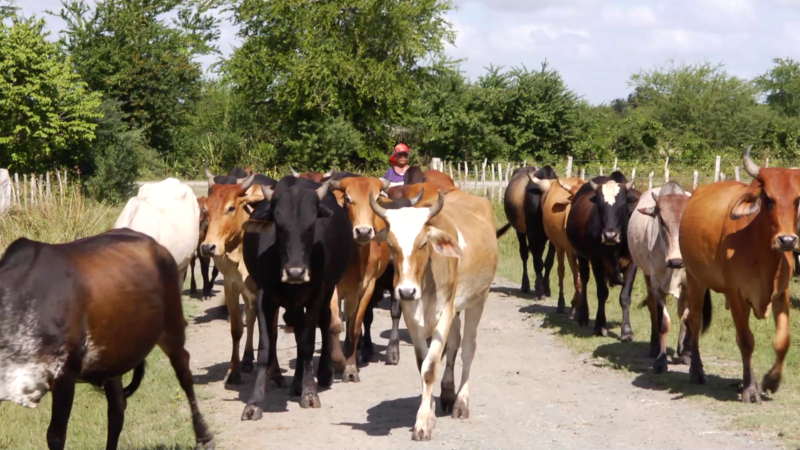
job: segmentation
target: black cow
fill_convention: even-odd
[[[207,166],[205,169],[205,174],[209,181],[208,195],[211,195],[211,186],[214,184],[230,185],[241,184],[249,175],[245,170],[239,167],[235,167],[230,170],[227,175],[214,175]],[[266,186],[274,186],[277,181],[263,174],[256,174],[253,183],[254,184]]]
[[[550,283],[550,272],[554,264],[555,250],[551,243],[544,258],[544,250],[548,240],[544,227],[541,203],[542,193],[538,186],[530,181],[529,172],[539,179],[557,179],[557,175],[554,169],[548,165],[542,168],[532,166],[519,168],[514,171],[508,187],[505,192],[504,207],[507,218],[511,226],[515,228],[519,244],[519,251],[523,266],[523,275],[521,287],[521,292],[529,292],[530,286],[527,269],[528,254],[529,250],[533,255],[533,261],[536,278],[534,292],[534,298],[542,298],[551,296]]]
[[[609,177],[600,176],[594,178],[580,188],[573,198],[572,207],[567,220],[567,236],[578,257],[580,276],[583,287],[575,318],[581,326],[587,326],[589,322],[589,311],[587,297],[590,269],[594,274],[597,287],[598,307],[595,323],[595,334],[603,336],[607,335],[605,305],[609,292],[607,285],[623,285],[620,298],[623,314],[621,341],[630,341],[634,338],[629,317],[631,289],[636,275],[636,267],[631,258],[627,243],[627,226],[634,207],[638,201],[640,193],[633,189],[633,182],[628,183],[624,176],[619,172],[615,172]]]
[[[0,261],[0,401],[9,400],[34,408],[49,389],[53,395],[51,419],[47,434],[48,448],[64,449],[76,381],[85,381],[104,389],[108,405],[107,449],[116,449],[123,424],[127,398],[135,392],[143,379],[145,358],[157,344],[166,354],[189,401],[198,448],[214,448],[213,438],[197,406],[187,352],[184,347],[186,323],[181,304],[181,284],[176,263],[168,250],[146,235],[123,228],[70,243],[54,245],[19,239],[10,245]],[[131,384],[123,388],[122,375],[133,370]]]
[[[290,394],[301,396],[300,407],[320,407],[312,364],[316,326],[321,329],[323,340],[317,374],[320,387],[330,387],[333,381],[333,370],[330,348],[332,341],[329,330],[331,318],[330,301],[337,283],[343,277],[352,253],[352,224],[345,210],[338,205],[327,185],[289,176],[280,180],[274,189],[263,188],[265,200],[258,204],[245,225],[244,256],[245,263],[258,288],[256,297],[259,331],[258,373],[253,392],[242,414],[242,420],[259,420],[263,414],[261,406],[267,382],[268,368],[277,366],[276,352],[277,328],[274,318],[279,306],[286,309],[285,320],[294,327],[297,349],[296,370]],[[283,378],[272,369],[271,379]]]
[[[398,333],[399,321],[402,315],[400,303],[393,295],[394,269],[393,263],[390,262],[383,274],[376,281],[372,297],[364,316],[363,323],[363,332],[362,337],[359,341],[359,349],[362,353],[362,361],[371,361],[374,355],[374,346],[371,337],[371,328],[374,318],[374,309],[377,305],[384,297],[385,291],[389,291],[391,296],[390,309],[393,324],[389,341],[386,351],[386,364],[397,364],[399,361],[399,337]]]

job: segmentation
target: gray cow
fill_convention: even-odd
[[[687,345],[690,341],[685,323],[685,314],[688,313],[685,288],[686,284],[686,276],[679,246],[679,231],[681,218],[690,195],[676,182],[669,182],[662,187],[651,189],[642,194],[635,210],[630,219],[628,229],[628,244],[633,261],[644,272],[648,293],[647,302],[651,317],[651,339],[650,356],[656,358],[653,369],[657,373],[667,372],[666,338],[670,325],[670,317],[666,310],[666,296],[671,293],[678,301],[678,316],[680,320],[680,329],[677,355],[682,362],[687,363],[689,356]]]

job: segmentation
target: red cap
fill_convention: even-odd
[[[394,149],[394,154],[401,153],[410,153],[409,149],[407,145],[403,143],[398,143]]]

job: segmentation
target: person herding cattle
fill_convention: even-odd
[[[214,440],[197,406],[187,352],[184,347],[186,323],[181,304],[181,284],[176,263],[168,250],[147,235],[126,229],[120,229],[70,243],[53,245],[22,239],[12,242],[0,261],[0,400],[10,400],[31,408],[36,407],[47,392],[52,390],[53,398],[51,420],[47,432],[48,448],[64,449],[76,382],[81,381],[103,387],[108,404],[108,422],[107,449],[116,449],[123,424],[127,400],[138,388],[144,375],[145,358],[157,344],[168,357],[183,390],[188,398],[198,449],[214,447]],[[130,385],[123,387],[122,376],[133,369],[134,373]]]
[[[764,378],[761,387],[764,392],[776,392],[780,386],[785,357],[790,346],[789,301],[789,284],[793,267],[792,251],[797,247],[798,203],[800,199],[800,170],[781,168],[761,168],[750,158],[751,146],[744,152],[744,169],[754,179],[750,184],[728,181],[701,186],[694,192],[685,209],[680,226],[680,248],[686,270],[689,306],[688,325],[693,345],[690,369],[691,383],[706,384],[706,379],[698,345],[702,322],[704,330],[710,323],[710,308],[704,315],[703,306],[709,289],[724,294],[734,322],[743,365],[742,402],[761,402],[761,394],[752,366],[752,355],[755,344],[749,321],[751,310],[757,319],[765,319],[771,309],[777,326],[774,347],[776,358],[773,366]]]

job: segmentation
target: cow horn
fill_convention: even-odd
[[[372,191],[370,191],[370,205],[372,209],[375,214],[386,222],[387,227],[389,226],[386,215],[386,210],[378,204]]]
[[[634,188],[635,184],[635,180],[631,180],[630,182],[625,183],[625,186],[627,190],[635,189]]]
[[[320,187],[316,189],[316,192],[320,201],[325,197],[328,191],[329,184],[325,183],[320,186]]]
[[[291,172],[293,177],[299,177],[300,175],[301,174],[294,170],[292,166],[289,166]]]
[[[329,179],[326,183],[329,187],[335,190],[339,190],[341,187],[341,182],[342,181],[338,180]]]
[[[391,183],[389,180],[382,177],[381,176],[380,180],[382,184],[382,191],[386,191],[390,187]]]
[[[242,190],[245,191],[249,189],[253,184],[255,179],[256,173],[252,173],[245,178],[241,178],[237,179],[237,184],[241,184],[242,186]]]
[[[758,179],[760,170],[759,166],[751,159],[750,154],[752,149],[752,145],[746,149],[743,159],[744,159],[744,167],[748,174],[754,179]]]
[[[424,194],[424,188],[422,188],[417,196],[411,199],[410,198],[410,203],[411,207],[415,207],[420,201],[422,198]]]
[[[651,191],[651,193],[653,200],[657,202],[659,197],[659,196],[655,191]]]
[[[438,192],[438,198],[436,203],[431,207],[429,211],[428,220],[430,220],[440,213],[443,207],[444,201],[444,196],[440,189]]]
[[[540,184],[542,180],[534,176],[535,175],[531,172],[528,172],[527,174],[531,182],[532,182],[538,186],[541,187],[541,184]]]
[[[592,190],[596,190],[598,188],[598,184],[591,180],[588,181],[590,182],[588,182]]]
[[[563,182],[561,178],[557,178],[557,181],[560,186],[569,193],[571,190],[571,186],[568,185],[564,182]]]
[[[271,202],[274,192],[274,191],[271,187],[263,185],[260,185],[263,194],[266,201]]]
[[[209,187],[213,186],[215,184],[214,175],[210,170],[208,166],[206,166],[205,169],[205,174],[207,178],[209,183]]]

